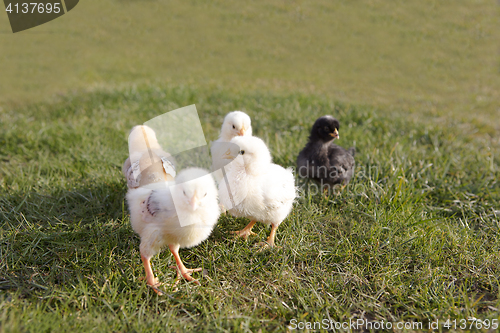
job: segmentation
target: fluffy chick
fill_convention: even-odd
[[[140,249],[141,257],[146,274],[147,284],[153,287],[157,293],[162,293],[156,288],[160,283],[155,277],[151,267],[150,260],[163,246],[168,246],[175,259],[178,278],[182,275],[186,280],[200,284],[189,275],[202,269],[187,269],[179,257],[179,248],[189,248],[197,245],[209,237],[217,221],[220,214],[217,197],[218,191],[212,176],[205,170],[197,168],[184,169],[176,178],[175,182],[161,183],[129,190],[127,194],[127,200],[130,212],[130,217],[132,228],[141,237]]]
[[[175,169],[173,157],[169,153],[165,152],[159,144],[153,129],[144,125],[133,127],[129,135],[129,158],[123,163],[122,171],[127,180],[127,184],[129,188],[136,188],[158,182],[172,181],[175,176]]]
[[[212,170],[217,181],[219,184],[224,174],[219,170],[227,164],[229,160],[224,159],[224,155],[230,152],[229,148],[231,139],[238,136],[252,136],[251,118],[247,114],[241,111],[234,111],[227,114],[224,119],[221,129],[219,139],[213,142],[211,147],[212,163]]]
[[[313,179],[321,182],[323,186],[332,186],[338,184],[347,185],[352,177],[354,172],[355,163],[354,156],[356,150],[352,147],[348,150],[333,143],[334,139],[339,139],[339,121],[330,115],[326,115],[317,119],[312,127],[310,134],[308,143],[299,154],[297,159],[298,173],[300,177]]]
[[[235,232],[235,234],[246,239],[253,234],[252,229],[257,220],[271,226],[271,232],[267,240],[267,245],[273,247],[277,228],[290,212],[297,195],[292,171],[272,163],[272,159],[269,150],[263,141],[256,137],[236,137],[231,140],[239,150],[228,155],[225,159],[234,159],[226,166],[228,183],[219,183],[219,195],[222,203],[228,210],[230,214],[236,217],[246,217],[252,221],[242,230]]]
[[[233,138],[237,136],[252,136],[251,118],[245,113],[241,111],[234,111],[227,114],[224,119],[221,129],[220,137],[218,141],[229,142]]]

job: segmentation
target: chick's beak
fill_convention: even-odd
[[[339,134],[337,129],[335,128],[334,132],[332,133],[330,133],[328,134],[334,138],[339,139]]]
[[[224,154],[222,157],[222,159],[229,159],[231,160],[235,158],[231,153],[230,149],[228,149]]]
[[[192,198],[191,198],[189,202],[192,209],[195,210],[197,209],[199,205],[199,201],[196,195],[196,191],[195,193]]]
[[[246,131],[244,127],[244,125],[240,131],[239,131],[238,135],[240,136],[244,136]]]

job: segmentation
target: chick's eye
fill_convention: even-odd
[[[183,189],[183,194],[186,195],[186,193]]]
[[[204,197],[208,196],[207,195],[207,193],[205,193]]]
[[[235,129],[235,125],[232,125],[233,129]]]
[[[244,155],[245,153],[245,151],[244,150],[240,150],[239,153],[239,154]]]

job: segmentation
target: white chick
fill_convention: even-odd
[[[130,217],[132,228],[141,237],[140,249],[141,257],[146,274],[146,281],[157,293],[162,294],[156,287],[161,284],[155,277],[151,267],[150,260],[163,246],[168,246],[175,259],[178,278],[182,275],[186,280],[199,284],[197,280],[193,279],[190,274],[201,270],[201,268],[193,269],[187,269],[179,257],[179,248],[187,248],[195,246],[208,238],[218,220],[220,213],[217,196],[218,192],[212,176],[205,170],[197,168],[184,169],[176,178],[175,182],[161,183],[129,190],[127,194],[127,200],[130,212]]]
[[[219,139],[213,142],[211,148],[212,162],[212,170],[218,183],[222,180],[223,174],[221,170],[228,162],[227,159],[224,159],[224,155],[228,153],[229,146],[228,142],[230,142],[232,138],[239,136],[252,136],[251,118],[247,114],[241,111],[234,111],[227,114],[224,119],[221,129]]]
[[[224,119],[221,129],[220,137],[217,141],[229,142],[233,138],[237,136],[252,136],[251,118],[245,113],[241,111],[234,111],[227,114]]]
[[[129,135],[129,156],[122,167],[122,171],[127,179],[127,184],[129,188],[135,188],[158,182],[172,181],[175,176],[175,168],[172,156],[163,150],[159,144],[153,129],[144,125],[134,126]]]
[[[233,233],[245,239],[254,234],[252,229],[257,220],[272,227],[271,232],[265,245],[274,246],[274,241],[277,228],[290,212],[297,194],[294,182],[294,176],[291,170],[272,163],[272,159],[269,150],[263,141],[256,137],[235,137],[230,141],[239,147],[238,156],[233,152],[224,158],[234,160],[226,166],[228,182],[227,187],[225,182],[219,184],[219,194],[221,202],[228,210],[230,214],[236,217],[246,217],[252,221],[243,229]]]

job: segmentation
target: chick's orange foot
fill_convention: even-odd
[[[278,245],[272,244],[272,245],[267,242],[263,241],[265,242],[260,242],[255,245],[255,247],[258,249],[255,251],[260,252],[258,253],[268,250],[279,249],[283,248],[280,246],[276,246]]]
[[[267,241],[257,243],[255,246],[261,249],[258,250],[261,251],[268,249],[280,249],[283,247],[275,245],[274,239],[269,239],[268,237]]]
[[[257,235],[256,233],[250,230],[247,230],[243,229],[239,231],[231,231],[231,233],[246,240],[247,240],[249,236],[252,236]]]
[[[155,292],[156,294],[157,292],[158,296],[163,296],[164,294],[164,292],[163,291],[159,289],[159,286],[163,285],[161,284],[163,283],[158,283],[154,285],[149,285],[148,283],[148,286],[152,288]]]
[[[231,233],[237,236],[241,237],[246,240],[247,240],[249,236],[257,235],[252,230],[253,227],[256,222],[257,221],[252,220],[246,227],[241,230],[237,231],[231,231]]]
[[[150,287],[160,296],[161,296],[165,293],[163,291],[158,288],[164,284],[160,282],[159,281],[157,278],[150,279],[152,278],[145,277],[141,277],[140,276],[139,281],[146,280],[148,287]]]
[[[189,269],[185,268],[186,267],[180,269],[179,267],[175,266],[170,266],[170,268],[175,268],[177,272],[177,276],[173,286],[175,286],[180,282],[181,276],[186,280],[190,282],[192,282],[197,285],[200,285],[200,282],[192,277],[191,274],[195,272],[199,272],[202,271],[202,268]]]
[[[146,280],[148,285],[151,286],[157,286],[161,285],[161,284],[158,279],[159,278],[150,278],[146,276],[147,277],[140,277],[139,280],[140,281]]]

